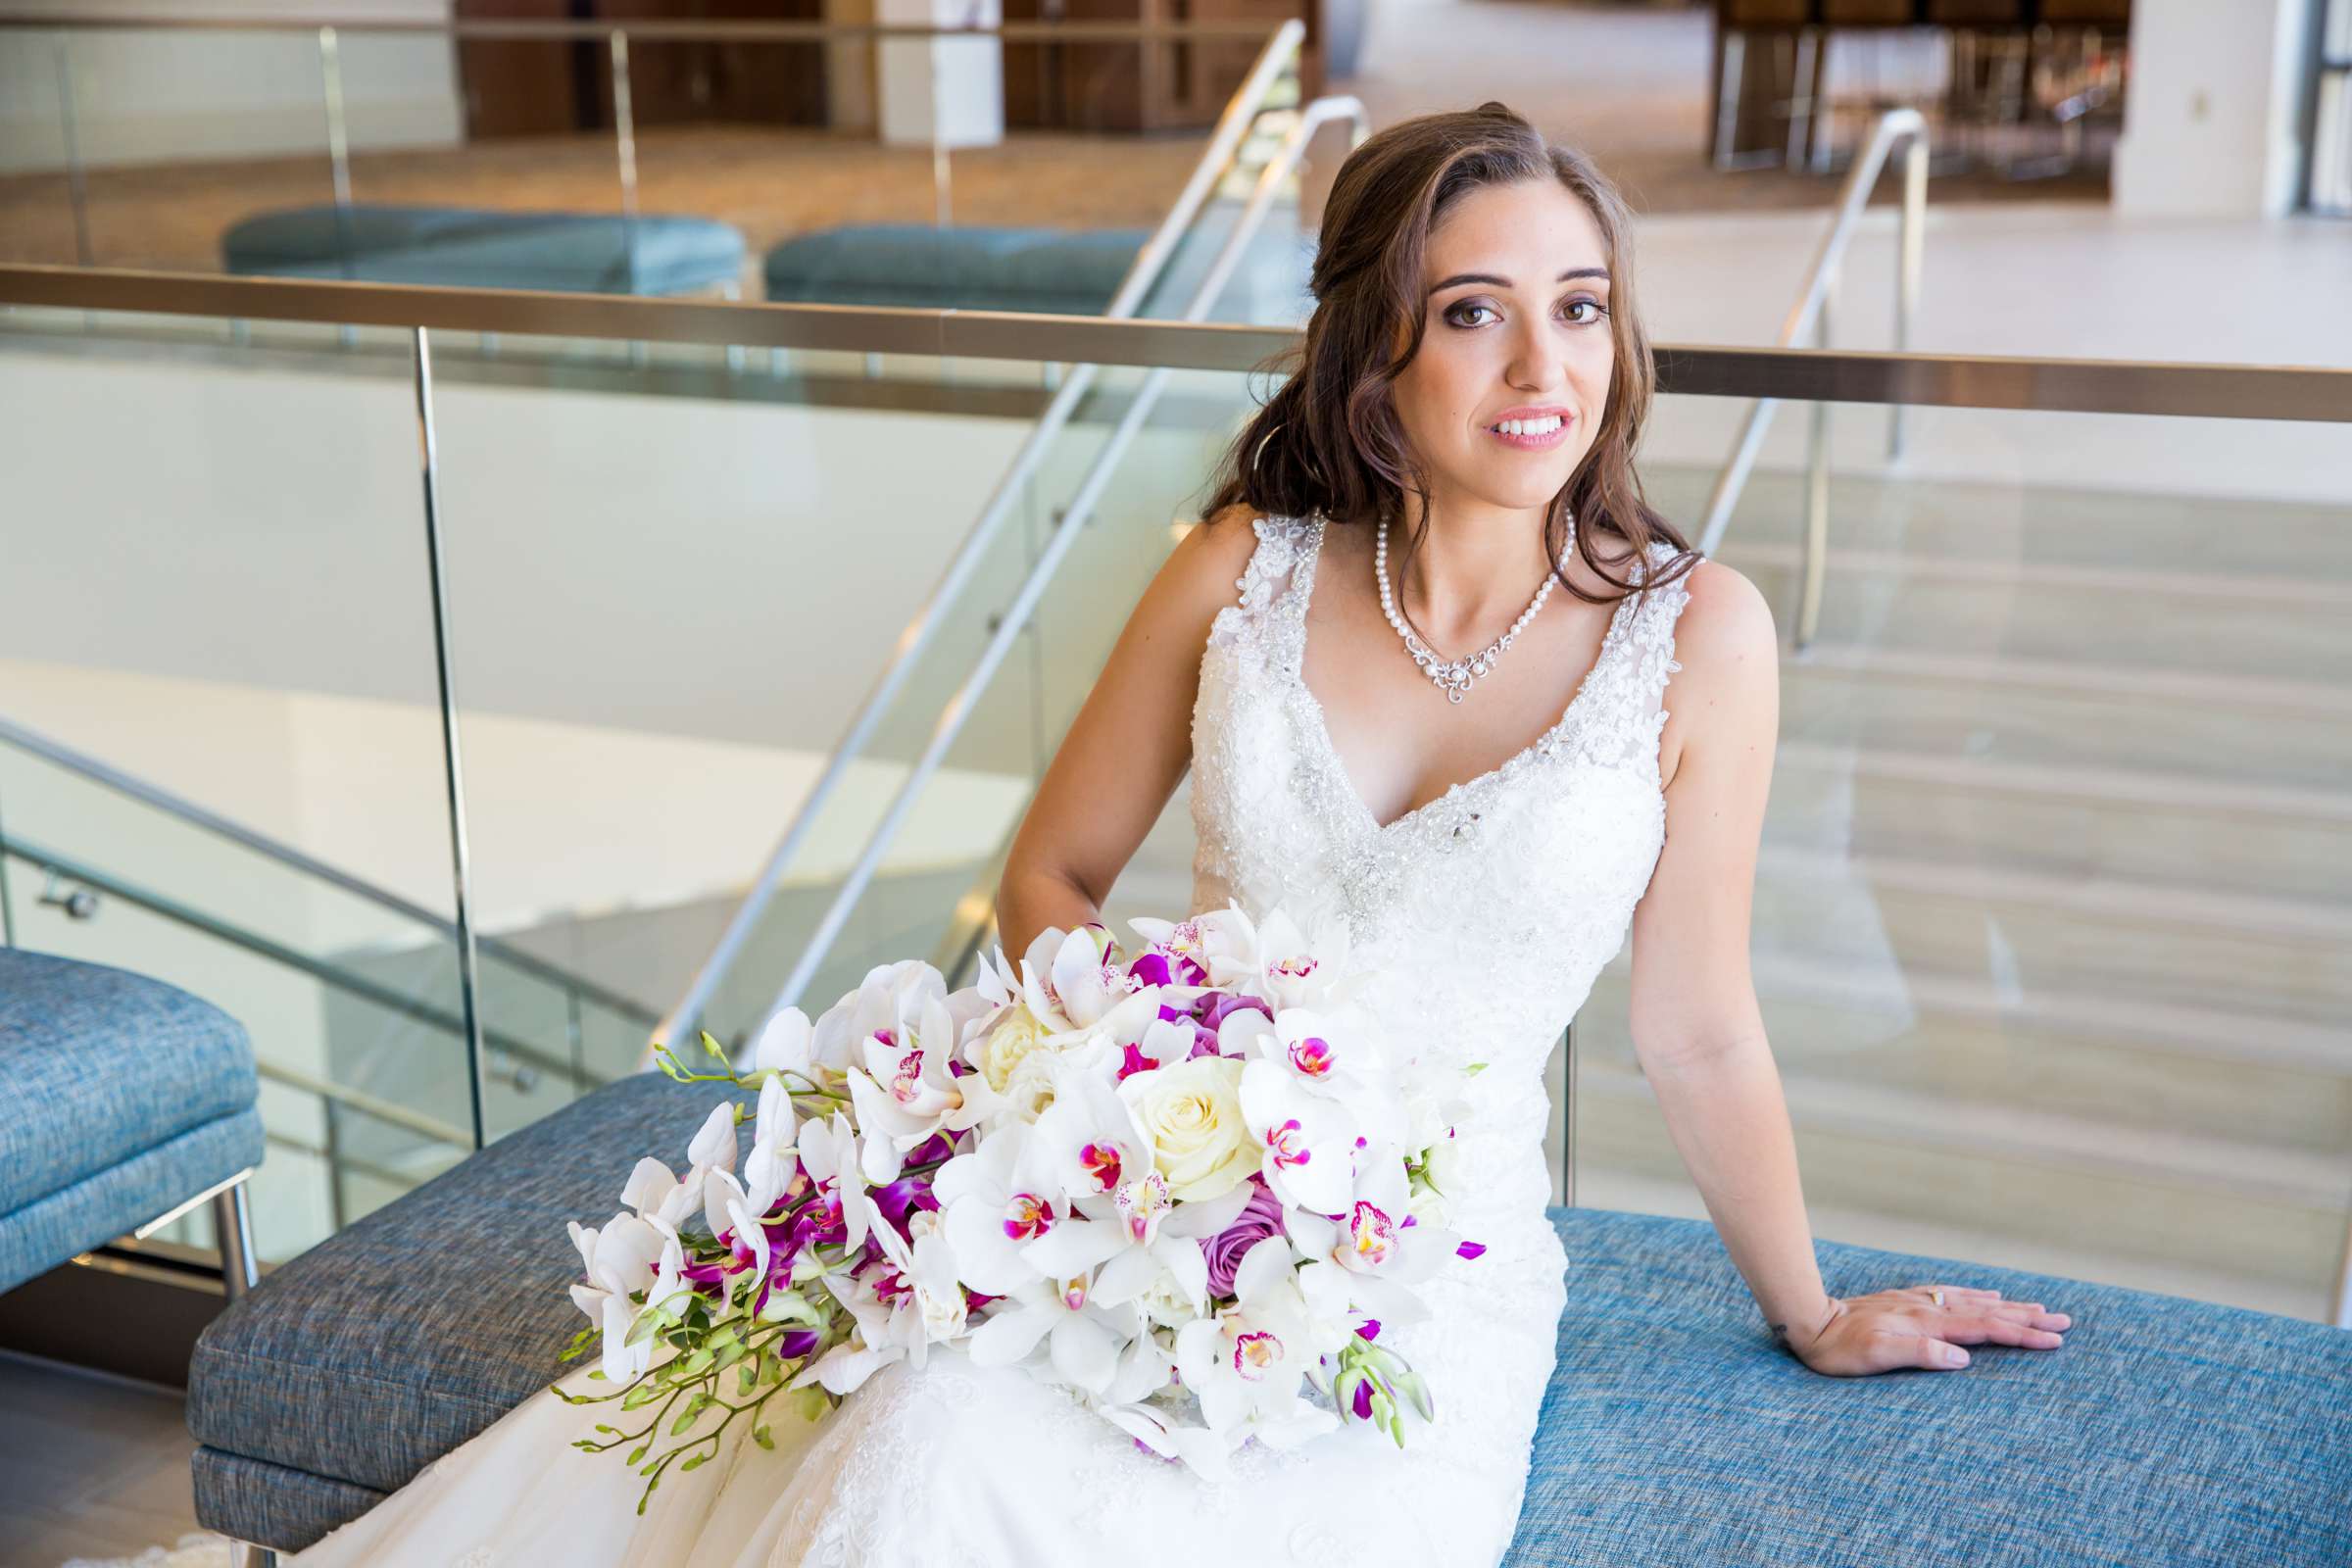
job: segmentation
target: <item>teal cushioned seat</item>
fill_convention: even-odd
[[[263,1158],[263,1129],[255,1108],[259,1082],[244,1027],[220,1009],[171,985],[122,969],[13,948],[0,948],[0,1292],[158,1217]]]
[[[1064,230],[911,224],[867,224],[837,227],[795,236],[770,249],[764,261],[766,295],[774,301],[940,309],[1003,310],[1074,315],[1102,314],[1149,234],[1141,230]]]
[[[420,285],[652,295],[681,294],[739,282],[747,251],[741,231],[713,219],[643,214],[632,222],[618,215],[497,211],[377,204],[339,209],[328,205],[258,214],[237,222],[222,235],[224,270],[234,273]]]

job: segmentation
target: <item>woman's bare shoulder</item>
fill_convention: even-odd
[[[1711,558],[1700,561],[1679,581],[1689,595],[1675,624],[1676,657],[1688,669],[1695,660],[1699,667],[1710,670],[1756,661],[1777,666],[1777,638],[1771,607],[1760,589],[1740,571]]]
[[[1154,580],[1153,593],[1183,607],[1187,618],[1206,618],[1237,599],[1239,580],[1244,576],[1258,540],[1253,521],[1266,514],[1245,503],[1235,503],[1219,510],[1186,530]]]

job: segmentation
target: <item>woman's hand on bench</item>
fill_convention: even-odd
[[[1785,1333],[1788,1349],[1814,1371],[1833,1376],[1858,1376],[1908,1368],[1956,1371],[1970,1362],[1963,1346],[1988,1343],[2037,1349],[2057,1349],[2064,1342],[2059,1332],[2072,1324],[2068,1313],[2046,1311],[2041,1303],[2003,1300],[1998,1291],[1944,1285],[1923,1285],[1844,1298],[1830,1297],[1828,1313],[1814,1325],[1789,1325]]]

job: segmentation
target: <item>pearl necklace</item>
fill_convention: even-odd
[[[1375,567],[1383,612],[1424,673],[1445,692],[1449,702],[1459,704],[1474,681],[1487,674],[1541,609],[1558,579],[1547,571],[1529,605],[1506,631],[1484,650],[1465,659],[1447,662],[1439,658],[1401,619],[1394,602],[1387,564],[1388,525],[1385,519],[1377,526]],[[1571,515],[1569,548],[1573,550],[1573,519]]]

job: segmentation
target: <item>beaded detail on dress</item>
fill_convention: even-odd
[[[1212,621],[1193,719],[1194,907],[1325,906],[1346,916],[1356,959],[1383,971],[1373,999],[1389,1030],[1481,1073],[1468,1082],[1469,1118],[1456,1132],[1464,1178],[1455,1227],[1489,1247],[1485,1257],[1428,1287],[1435,1320],[1401,1330],[1397,1346],[1442,1395],[1438,1431],[1423,1445],[1416,1502],[1459,1509],[1486,1487],[1500,1487],[1515,1510],[1564,1296],[1564,1255],[1544,1211],[1551,1188],[1543,1146],[1548,1111],[1543,1073],[1552,1046],[1620,946],[1663,846],[1665,815],[1657,754],[1677,618],[1689,596],[1680,579],[1627,597],[1615,609],[1598,657],[1561,717],[1507,761],[1383,825],[1348,779],[1302,671],[1306,610],[1325,529],[1323,518],[1261,517],[1238,598]],[[1676,558],[1662,541],[1633,577],[1639,588]]]

